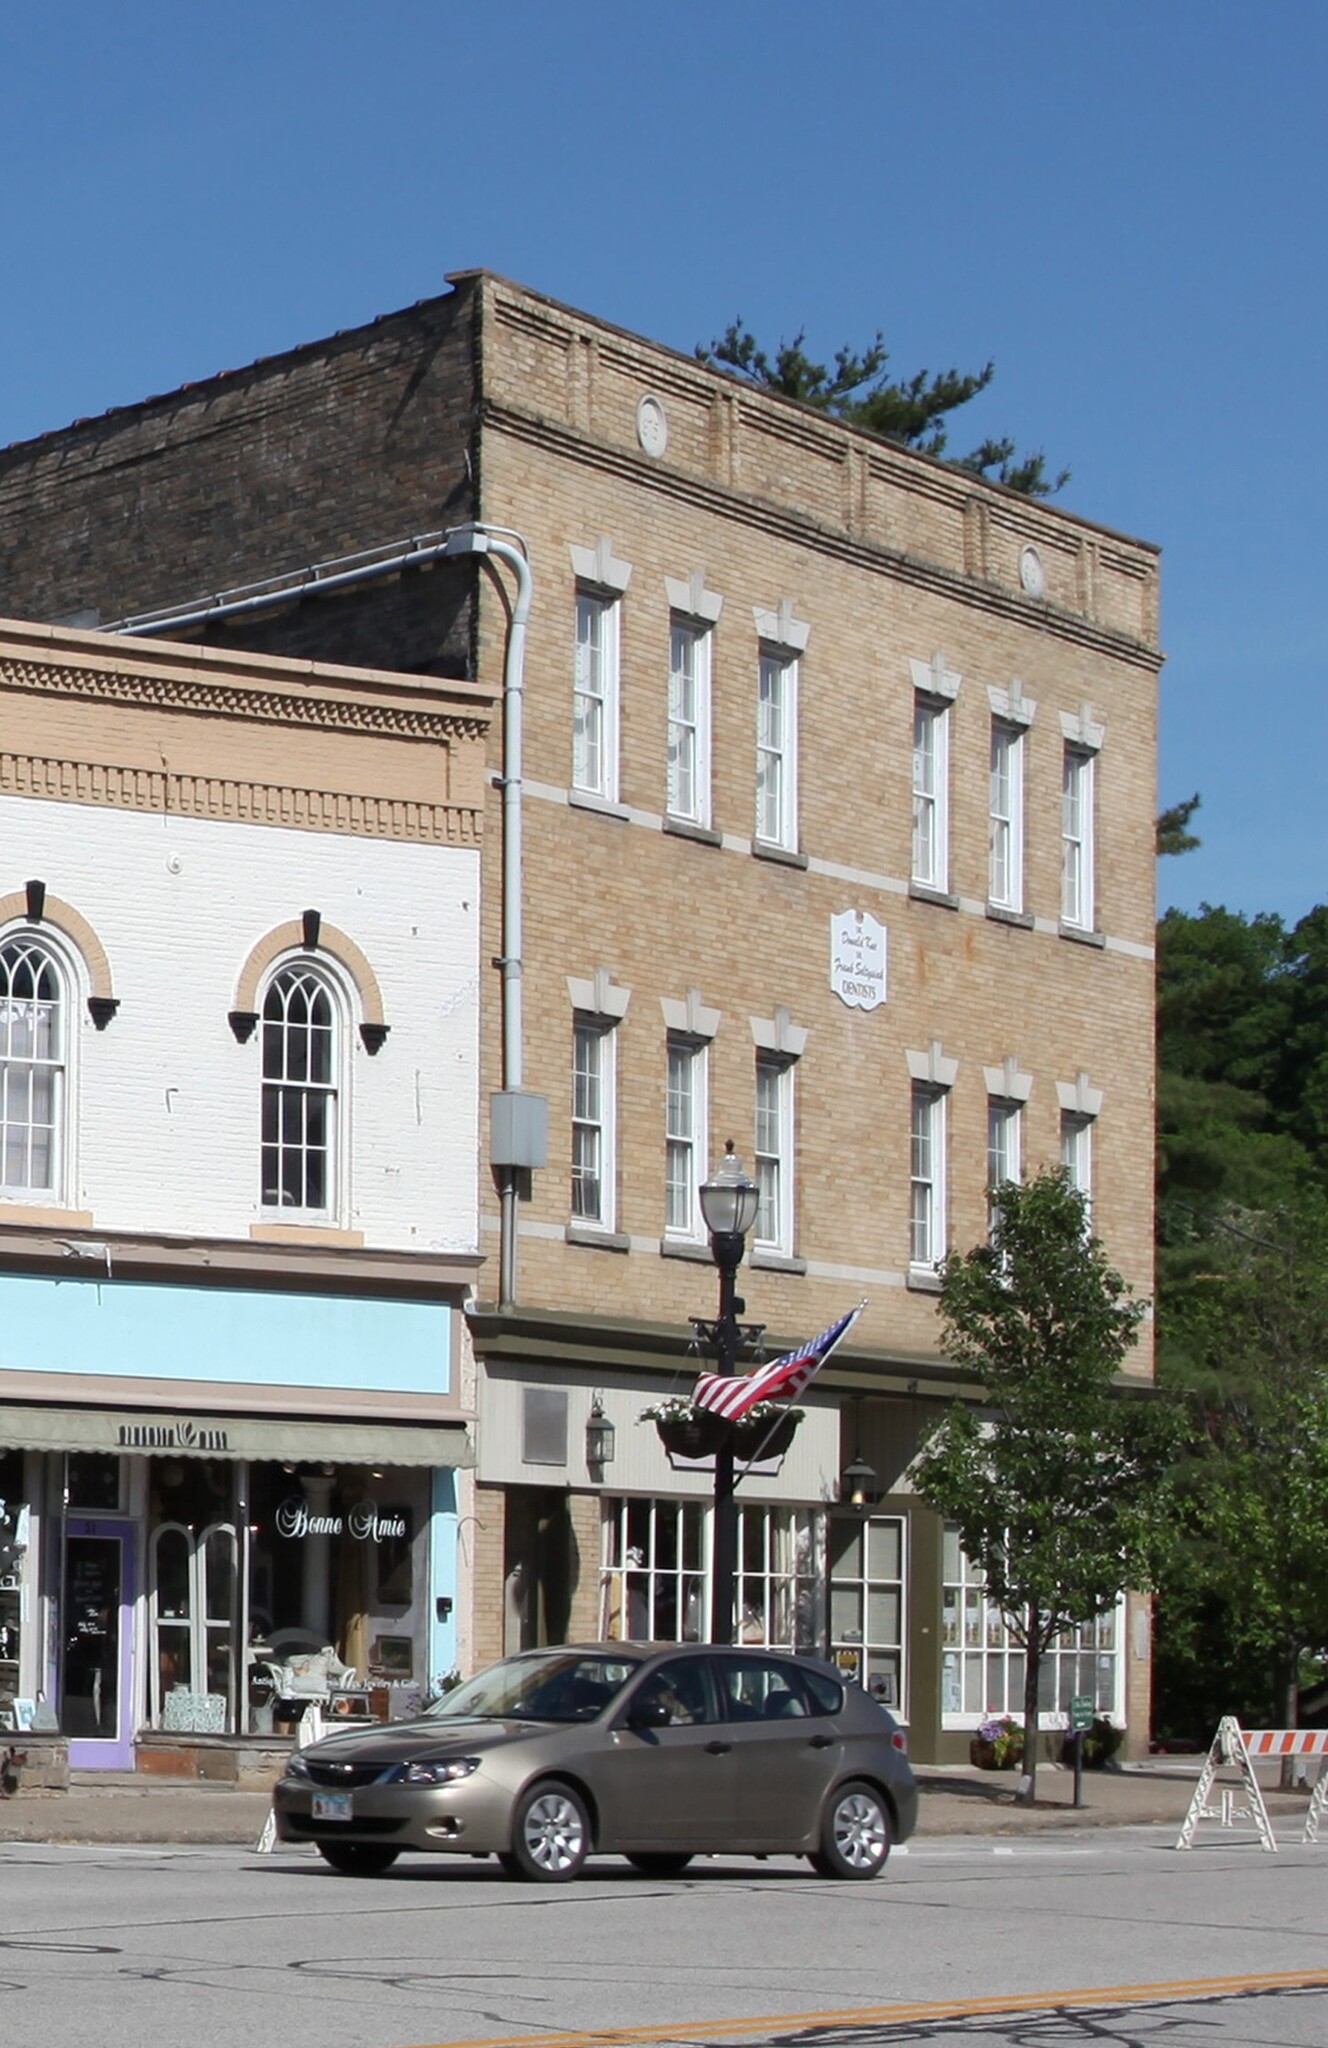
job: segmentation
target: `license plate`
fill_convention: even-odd
[[[349,1822],[352,1817],[352,1795],[348,1793],[314,1793],[312,1801],[312,1817],[316,1820]]]

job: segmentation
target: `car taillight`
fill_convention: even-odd
[[[903,1731],[897,1729],[892,1731],[891,1738],[892,1745],[897,1751],[907,1754],[907,1737]]]

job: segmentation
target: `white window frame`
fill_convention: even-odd
[[[1060,1156],[1070,1184],[1084,1197],[1086,1218],[1091,1222],[1093,1199],[1093,1127],[1095,1120],[1091,1115],[1062,1109],[1060,1125]]]
[[[830,1658],[844,1675],[873,1690],[900,1721],[908,1722],[909,1561],[907,1517],[891,1515],[834,1516],[829,1537],[828,1583],[829,1587],[828,1632]],[[878,1559],[874,1531],[893,1530],[899,1573],[893,1574],[872,1570]],[[873,1595],[892,1594],[897,1602],[895,1635],[874,1627]]]
[[[600,1636],[605,1640],[699,1641],[707,1638],[709,1629],[710,1544],[706,1503],[701,1499],[609,1497],[602,1502]]]
[[[613,1232],[616,1219],[616,1019],[575,1012],[573,1022],[569,1211],[571,1223],[581,1229]],[[589,1177],[585,1169],[592,1158],[600,1197],[594,1210],[578,1206]]]
[[[620,618],[620,597],[615,593],[578,584],[576,592],[571,783],[573,790],[611,802],[618,801],[619,779]]]
[[[912,774],[912,837],[911,878],[918,885],[945,894],[949,886],[949,795],[950,703],[917,692],[914,703]]]
[[[676,1242],[705,1243],[706,1236],[698,1194],[708,1153],[708,1044],[691,1037],[670,1032],[666,1038],[665,1122],[665,1238]]]
[[[338,1222],[346,1206],[348,1173],[348,1004],[345,990],[321,960],[299,955],[279,961],[265,980],[259,1003],[260,1065],[260,1209],[266,1220]],[[292,1026],[289,1019],[268,1018],[268,1007],[282,984],[299,982],[317,990],[327,1000],[328,1078],[314,1081],[287,1072]],[[305,1159],[307,1192],[307,1162],[322,1153],[325,1197],[321,1204],[285,1200],[285,1166],[288,1158]],[[324,1104],[325,1144],[310,1143],[307,1134],[296,1142],[287,1142],[285,1132],[287,1096],[301,1096],[305,1110],[318,1101]],[[269,1073],[270,1031],[275,1027],[283,1033],[282,1073]],[[269,1105],[276,1103],[278,1136],[269,1138]],[[277,1179],[269,1179],[274,1157]]]
[[[21,925],[0,933],[0,949],[13,954],[13,965],[5,971],[5,987],[11,987],[15,966],[37,967],[37,997],[0,997],[0,1200],[61,1206],[70,1183],[71,1099],[70,1065],[77,1034],[73,1028],[79,981],[61,948],[50,943],[47,931]],[[26,1048],[34,1012],[54,1011],[52,1033],[44,1052]],[[48,1169],[45,1181],[31,1177],[35,1132],[45,1131]],[[11,1150],[16,1148],[15,1134],[25,1134],[20,1143],[27,1170],[21,1178],[8,1179]],[[39,1122],[34,1115],[34,1095],[39,1093],[43,1075],[49,1089],[46,1119]],[[51,999],[40,996],[41,973],[49,975],[56,989]]]
[[[755,836],[757,843],[791,851],[797,851],[797,718],[799,666],[798,655],[785,647],[761,645],[758,664]]]
[[[749,1501],[738,1506],[735,1557],[735,1645],[800,1651],[820,1656],[825,1637],[825,1514],[815,1508]]]
[[[712,630],[706,622],[674,613],[670,617],[666,810],[669,816],[708,829],[711,821],[711,758]]]
[[[954,1524],[944,1525],[942,1543],[941,1682],[941,1729],[973,1730],[989,1717],[1009,1715],[1023,1722],[1024,1651],[1012,1641],[1004,1614],[987,1598],[984,1576],[963,1553]],[[1125,1635],[1125,1595],[1112,1611],[1064,1634],[1043,1656],[1040,1673],[1039,1728],[1049,1730],[1068,1728],[1070,1700],[1077,1694],[1092,1694],[1097,1713],[1108,1714],[1116,1725],[1124,1725]]]
[[[1022,1102],[1006,1098],[989,1096],[987,1122],[987,1204],[989,1237],[994,1230],[997,1209],[996,1190],[1003,1182],[1019,1182],[1022,1178]]]
[[[1000,718],[992,719],[989,788],[989,859],[988,898],[993,905],[1017,914],[1023,911],[1024,769],[1024,729]]]
[[[1096,753],[1080,744],[1066,742],[1063,755],[1061,817],[1062,870],[1061,881],[1061,920],[1074,929],[1090,931],[1094,928],[1095,906],[1095,862],[1094,829]]]
[[[936,1084],[914,1079],[911,1090],[909,1256],[910,1272],[933,1275],[946,1253],[946,1157],[947,1089]]]
[[[755,1060],[754,1141],[755,1177],[761,1192],[753,1236],[754,1247],[781,1256],[792,1256],[794,1237],[794,1059],[759,1048]]]

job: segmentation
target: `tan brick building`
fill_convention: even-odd
[[[715,1285],[694,1188],[730,1136],[764,1192],[742,1291],[772,1350],[806,1337],[865,1295],[863,1318],[807,1399],[807,1417],[779,1472],[745,1480],[740,1595],[745,1636],[817,1642],[895,1697],[920,1756],[959,1754],[983,1709],[1020,1701],[1018,1670],[952,1542],[907,1491],[919,1429],[960,1385],[937,1347],[933,1262],[985,1231],[987,1178],[1063,1158],[1091,1192],[1095,1224],[1137,1293],[1151,1289],[1152,985],[1158,566],[1154,549],[848,429],[493,277],[476,272],[410,311],[0,456],[0,528],[10,565],[0,604],[43,617],[92,608],[103,623],[459,676],[511,682],[513,574],[506,556],[454,559],[443,532],[479,520],[533,567],[523,666],[520,1084],[548,1102],[548,1161],[517,1180],[515,1258],[500,1259],[499,1169],[481,1179],[482,1276],[470,1323],[480,1371],[479,1467],[461,1526],[472,1582],[469,1659],[527,1640],[620,1629],[687,1633],[704,1611],[710,1474],[671,1468],[640,1409],[694,1374],[688,1317],[714,1313]],[[1085,1689],[1145,1735],[1150,1642],[1144,1608],[1059,1658],[1056,1700]],[[503,739],[495,726],[483,886],[485,1091],[513,1085],[504,1067]],[[840,1472],[857,1452],[877,1474],[870,1512],[839,1509]],[[584,1428],[595,1401],[617,1428],[613,1463],[587,1465]]]

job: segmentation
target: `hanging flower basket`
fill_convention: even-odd
[[[672,1456],[697,1459],[713,1456],[723,1447],[733,1427],[725,1419],[704,1411],[696,1411],[686,1417],[654,1417],[656,1429],[665,1451]]]
[[[743,1462],[758,1458],[763,1461],[784,1456],[790,1448],[802,1418],[800,1413],[785,1411],[776,1418],[745,1416],[734,1427],[733,1445],[735,1458]]]

